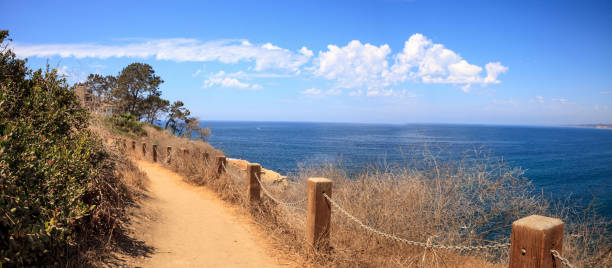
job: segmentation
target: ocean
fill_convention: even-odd
[[[361,167],[383,162],[400,164],[413,154],[426,147],[434,152],[444,152],[439,155],[442,161],[449,158],[462,159],[469,151],[480,150],[503,160],[511,167],[519,167],[525,170],[525,177],[533,182],[534,191],[559,199],[570,197],[578,209],[592,202],[604,217],[612,219],[612,130],[599,129],[556,127],[457,125],[424,124],[389,125],[379,124],[256,122],[202,121],[201,126],[211,128],[212,135],[209,139],[210,144],[226,153],[230,158],[240,158],[259,163],[266,168],[285,174],[295,171],[300,163],[341,160],[342,164],[350,170],[357,170]]]

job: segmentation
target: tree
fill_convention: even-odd
[[[144,114],[145,121],[151,124],[153,124],[161,114],[168,112],[170,103],[169,101],[161,98],[161,97],[154,95],[149,95],[144,101],[142,106]]]
[[[128,113],[136,116],[138,120],[141,120],[146,113],[147,115],[147,108],[156,107],[157,109],[158,106],[147,104],[147,100],[157,102],[158,100],[154,98],[149,98],[149,96],[154,96],[158,97],[162,94],[158,87],[163,81],[159,76],[155,75],[155,72],[150,65],[142,63],[132,63],[123,69],[117,77],[116,86],[113,91],[113,95],[118,101],[118,108],[123,113]]]
[[[185,107],[183,101],[176,101],[170,106],[169,110],[168,119],[165,125],[165,129],[171,128],[174,134],[179,134],[182,130],[181,123],[185,121],[190,115],[190,111]]]
[[[103,76],[99,74],[90,74],[84,84],[87,88],[93,92],[96,97],[102,102],[111,102],[111,89],[113,89],[116,83],[116,78],[113,76]]]

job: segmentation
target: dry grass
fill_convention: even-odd
[[[350,174],[339,164],[313,164],[302,166],[288,186],[265,185],[275,197],[290,202],[303,199],[305,195],[305,180],[310,177],[325,177],[333,180],[333,199],[355,216],[371,227],[406,239],[437,244],[467,246],[509,242],[512,221],[528,215],[537,214],[560,218],[566,222],[566,229],[563,254],[580,267],[604,266],[612,263],[610,223],[589,212],[578,213],[567,209],[563,204],[555,204],[534,192],[520,169],[512,169],[502,162],[477,151],[463,161],[441,163],[430,153],[395,166],[383,165],[371,166],[356,174]],[[207,144],[176,137],[148,126],[146,142],[158,144],[160,152],[158,161],[181,174],[192,183],[209,187],[218,193],[221,198],[239,207],[252,216],[283,250],[285,254],[305,261],[301,266],[374,267],[488,267],[507,266],[509,249],[474,251],[456,251],[425,249],[406,245],[369,233],[333,209],[330,249],[316,252],[304,242],[305,204],[294,208],[283,207],[264,196],[260,206],[250,206],[246,200],[246,180],[244,172],[229,165],[226,173],[218,177],[214,169],[213,156],[223,154]],[[166,145],[173,147],[169,164],[165,155]],[[136,151],[132,157],[142,157],[140,140]],[[175,147],[188,149],[189,153],[184,155]],[[202,157],[205,152],[212,157],[207,160]]]
[[[107,179],[103,181],[97,181],[103,200],[101,200],[97,210],[92,216],[94,222],[98,223],[93,229],[97,232],[103,232],[104,236],[96,236],[100,241],[85,241],[90,244],[95,244],[95,247],[91,247],[83,254],[84,258],[79,266],[102,266],[106,263],[112,262],[111,251],[133,250],[132,245],[125,244],[126,236],[125,228],[129,221],[128,209],[136,205],[139,199],[145,195],[148,182],[146,175],[131,161],[122,145],[115,142],[117,135],[111,132],[101,124],[101,118],[94,115],[91,119],[89,129],[98,135],[103,142],[105,150],[110,156],[105,161],[107,162],[100,171]]]

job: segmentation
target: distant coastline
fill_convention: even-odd
[[[612,124],[581,124],[579,125],[571,125],[571,127],[586,128],[591,128],[604,129],[608,129],[612,130]]]

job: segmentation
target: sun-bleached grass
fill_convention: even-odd
[[[432,154],[421,154],[396,165],[382,164],[369,166],[358,172],[347,172],[341,163],[305,164],[294,174],[289,174],[292,182],[284,186],[263,184],[276,198],[289,202],[301,201],[306,195],[306,180],[310,177],[326,177],[333,181],[333,199],[350,213],[372,228],[410,240],[446,245],[470,246],[509,242],[512,221],[534,214],[560,218],[566,222],[563,255],[579,267],[595,267],[612,262],[610,223],[592,213],[570,210],[568,205],[554,202],[535,192],[521,170],[511,167],[502,161],[477,150],[460,161],[439,160]],[[330,249],[316,251],[305,243],[305,203],[292,207],[285,207],[277,204],[262,193],[262,203],[252,207],[246,199],[246,173],[228,164],[226,173],[217,177],[213,156],[223,154],[206,143],[190,141],[147,126],[148,137],[140,139],[133,157],[141,157],[141,141],[158,144],[160,156],[159,162],[184,176],[189,182],[208,187],[218,193],[220,197],[247,212],[290,258],[300,261],[299,266],[372,267],[503,267],[508,265],[509,248],[474,251],[461,251],[428,249],[406,245],[368,232],[332,208]],[[173,147],[169,163],[165,157],[167,145]],[[179,148],[185,148],[190,152],[184,155]],[[205,152],[210,156],[209,160],[202,158]]]

